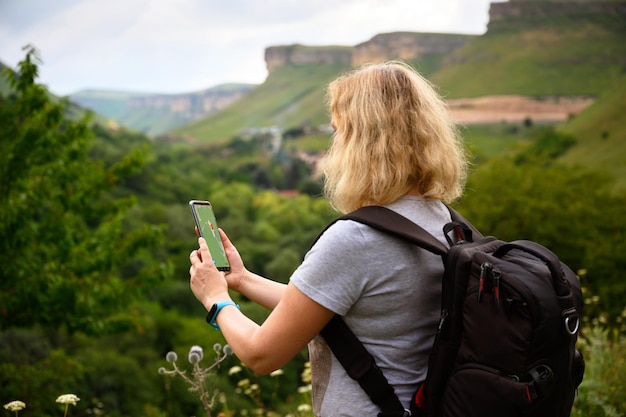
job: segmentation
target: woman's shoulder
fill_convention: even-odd
[[[318,244],[326,245],[331,244],[335,244],[356,246],[365,245],[372,237],[375,230],[366,225],[356,221],[350,220],[338,220],[325,230],[318,240]]]
[[[406,196],[386,206],[384,206],[402,215],[443,240],[442,229],[445,224],[451,221],[450,213],[447,207],[440,200],[430,200],[415,196]],[[350,247],[357,251],[371,247],[372,240],[379,241],[383,239],[395,239],[387,234],[354,220],[339,220],[326,229],[317,241],[316,246],[332,250],[338,247],[344,248]]]
[[[446,219],[450,219],[450,212],[444,203],[439,200],[431,199],[427,199],[420,196],[404,196],[397,200],[384,206],[414,221],[418,221],[425,218],[432,218],[436,219],[441,218]]]

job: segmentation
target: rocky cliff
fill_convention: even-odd
[[[283,65],[317,64],[335,62],[349,63],[354,67],[368,63],[394,59],[405,60],[417,60],[426,55],[434,54],[445,55],[464,45],[473,35],[440,34],[407,32],[395,32],[376,35],[371,39],[355,46],[306,46],[302,45],[274,46],[265,49],[265,60],[269,73]],[[490,4],[488,30],[511,26],[517,22],[550,18],[564,18],[595,15],[599,18],[626,21],[626,0],[510,0],[505,2],[498,2]]]
[[[306,46],[297,44],[285,46],[273,46],[265,49],[265,59],[268,73],[281,66],[286,65],[320,64],[336,62],[347,63],[355,67],[368,63],[394,59],[407,60],[414,60],[428,54],[446,54],[461,46],[471,39],[472,35],[436,34],[432,34],[408,32],[396,32],[376,35],[370,40],[354,46]]]
[[[356,67],[367,63],[378,62],[394,59],[403,60],[417,60],[425,55],[434,54],[445,55],[464,45],[473,36],[469,35],[439,34],[418,33],[410,32],[396,32],[376,35],[369,41],[356,45],[352,51],[352,65]]]
[[[549,18],[572,18],[578,16],[619,19],[626,19],[626,1],[611,0],[510,0],[507,2],[495,3],[491,3],[489,13],[489,17],[488,30],[504,27],[508,26],[516,22],[542,19]]]
[[[128,98],[127,102],[128,108],[142,108],[163,109],[178,115],[188,122],[215,112],[224,108],[245,95],[252,87],[251,85],[242,85],[238,87],[232,87],[225,89],[211,89],[192,94],[168,95],[158,95],[154,94],[146,95],[139,95]]]
[[[348,46],[306,46],[298,44],[284,46],[273,46],[265,49],[265,59],[268,72],[271,72],[278,67],[290,64],[294,65],[315,64],[320,64],[338,62],[350,63],[352,58],[352,47]]]

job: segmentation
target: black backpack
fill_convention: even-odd
[[[400,402],[372,357],[339,316],[335,316],[321,333],[338,360],[381,410],[378,416],[460,417],[511,416],[565,417],[570,415],[577,388],[583,378],[584,361],[576,346],[583,301],[579,282],[575,274],[548,249],[534,242],[522,240],[508,243],[492,237],[484,237],[456,211],[449,207],[453,221],[444,227],[449,249],[419,226],[394,211],[378,206],[367,206],[334,220],[352,220],[365,224],[442,256],[445,269],[442,284],[441,316],[429,362],[427,377],[415,394],[408,411]]]

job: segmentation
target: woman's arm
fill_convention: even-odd
[[[262,306],[268,309],[273,310],[277,305],[283,296],[287,285],[263,277],[259,275],[246,270],[246,272],[241,281],[238,288],[236,291]]]
[[[235,308],[224,309],[218,316],[216,320],[226,340],[240,360],[258,374],[266,374],[282,367],[300,352],[324,327],[333,318],[334,313],[318,304],[299,291],[292,283],[286,286],[284,296],[269,316],[260,327]]]
[[[221,239],[231,267],[231,272],[225,275],[229,287],[264,307],[268,309],[273,310],[281,299],[285,290],[286,285],[263,277],[247,270],[244,265],[240,255],[223,230],[219,229]]]
[[[238,358],[255,372],[261,374],[266,374],[281,367],[295,356],[330,320],[334,313],[307,297],[292,284],[281,286],[282,293],[273,310],[261,327],[233,306],[224,307],[218,314],[216,321],[228,343]],[[209,250],[203,238],[199,239],[200,249],[191,253],[190,283],[193,293],[208,311],[217,302],[230,300],[227,279],[223,273],[217,270],[212,261],[202,262],[211,259]],[[244,283],[243,290],[250,283],[253,288],[258,285],[261,298],[266,297],[267,304],[272,304],[275,297],[268,296],[268,288],[273,287],[257,277],[250,276],[250,281]]]

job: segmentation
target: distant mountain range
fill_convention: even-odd
[[[118,91],[86,90],[70,95],[72,101],[108,118],[117,123],[152,136],[162,134],[214,114],[240,99],[256,86],[248,84],[229,84],[214,87],[200,92],[167,95],[159,94],[143,94]],[[407,60],[419,59],[433,64],[421,69],[423,73],[435,69],[442,58],[462,46],[475,36],[469,35],[441,34],[431,34],[407,32],[397,32],[377,35],[370,40],[355,46],[305,46],[300,44],[267,47],[265,51],[265,62],[270,74],[283,66],[322,65],[335,65],[358,66],[364,63],[388,59],[392,57]]]
[[[73,102],[93,110],[110,121],[153,136],[165,134],[209,141],[226,139],[247,128],[278,126],[285,129],[327,124],[327,115],[323,105],[325,85],[340,73],[368,62],[398,59],[409,62],[436,84],[448,100],[498,96],[525,96],[537,101],[552,100],[556,97],[570,97],[575,100],[595,97],[610,88],[624,73],[626,58],[626,2],[608,0],[512,0],[490,4],[488,31],[483,35],[436,34],[405,32],[379,34],[367,41],[354,46],[315,46],[293,45],[271,46],[265,49],[265,60],[270,75],[262,85],[238,84],[221,85],[198,92],[175,94],[149,94],[128,92],[85,90],[69,96]],[[467,102],[456,101],[450,103],[462,110],[467,107]],[[0,80],[0,92],[7,88]]]
[[[84,90],[69,96],[72,101],[82,106],[93,110],[97,113],[117,123],[149,135],[159,134],[190,123],[195,120],[219,111],[242,97],[255,86],[251,84],[224,84],[198,92],[184,94],[153,94],[98,90]]]

